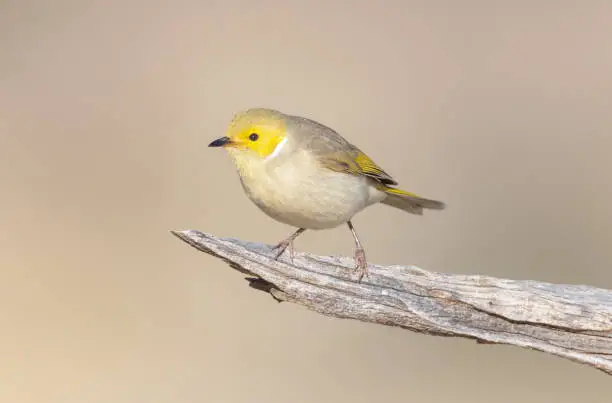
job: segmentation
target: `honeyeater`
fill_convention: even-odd
[[[396,188],[397,182],[362,151],[331,128],[308,118],[283,113],[277,110],[265,108],[253,108],[236,113],[228,126],[226,135],[210,143],[208,147],[222,147],[226,149],[236,166],[245,193],[265,214],[282,223],[298,228],[295,232],[274,247],[277,260],[288,247],[293,260],[293,241],[307,229],[316,230],[328,229],[347,224],[355,241],[355,264],[360,280],[368,272],[365,253],[351,220],[354,215],[372,204],[381,203],[421,216],[423,209],[444,209],[444,202],[424,198]]]

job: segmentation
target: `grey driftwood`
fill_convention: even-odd
[[[269,293],[277,300],[296,303],[325,315],[405,328],[417,332],[433,335],[471,338],[481,343],[513,345],[546,352],[597,368],[612,375],[612,291],[588,286],[554,284],[532,281],[517,281],[477,275],[457,275],[432,272],[413,266],[395,265],[391,266],[369,265],[369,275],[358,282],[354,270],[354,259],[341,257],[324,257],[296,251],[292,264],[288,251],[276,262],[271,246],[234,239],[219,237],[193,230],[171,232],[176,236],[199,250],[222,259],[235,269],[247,275],[251,286]]]

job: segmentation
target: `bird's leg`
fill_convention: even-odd
[[[278,250],[276,257],[275,255],[275,260],[279,260],[278,259],[289,246],[290,258],[293,263],[294,254],[293,241],[301,234],[307,229],[303,228],[300,228],[293,233],[274,247],[273,246],[273,250]]]
[[[358,281],[360,282],[365,275],[369,277],[368,272],[368,267],[367,263],[364,249],[362,247],[357,234],[351,221],[349,220],[347,224],[352,233],[353,237],[355,241],[355,250],[354,257],[356,266],[356,270],[359,276]]]

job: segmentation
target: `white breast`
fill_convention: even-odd
[[[297,152],[281,163],[271,160],[264,164],[250,164],[251,168],[242,170],[241,180],[246,193],[255,204],[268,215],[279,221],[292,226],[310,229],[319,229],[332,228],[347,222],[355,214],[371,204],[383,199],[385,195],[368,184],[365,178],[332,171],[322,167],[309,155],[303,152]]]

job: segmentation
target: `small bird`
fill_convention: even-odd
[[[251,201],[270,217],[282,223],[298,228],[295,232],[274,247],[277,260],[288,247],[292,261],[294,254],[293,241],[307,229],[315,230],[330,229],[347,223],[355,242],[354,258],[360,282],[367,270],[366,255],[351,220],[354,215],[369,206],[379,202],[413,214],[421,215],[424,209],[443,209],[445,204],[439,201],[426,199],[394,187],[398,183],[358,148],[346,140],[334,130],[316,121],[304,117],[289,115],[270,108],[252,108],[236,113],[230,123],[225,136],[211,142],[208,147],[222,147],[226,149],[236,166],[244,190]]]

